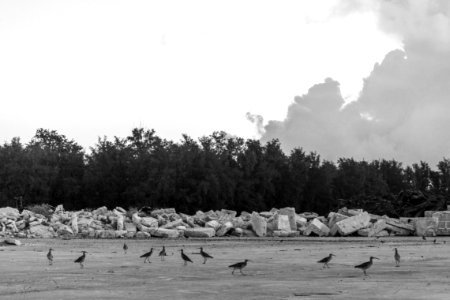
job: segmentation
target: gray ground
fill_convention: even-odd
[[[363,238],[316,238],[294,239],[258,239],[164,240],[160,239],[142,240],[126,240],[129,250],[125,256],[122,250],[123,240],[42,240],[38,239],[22,240],[23,246],[0,246],[0,299],[206,299],[446,299],[450,298],[450,238],[437,238],[437,245],[429,238],[425,241],[417,237],[383,238],[379,239]],[[164,263],[154,254],[149,265],[138,257],[154,246],[158,254],[162,245],[166,245],[168,256]],[[247,258],[252,260],[244,271],[246,277],[237,273],[233,276],[227,266]],[[368,271],[368,277],[364,277],[361,270],[355,269],[354,265],[367,261],[370,255],[380,258]],[[195,254],[201,245],[215,258],[203,264],[200,256]],[[329,269],[322,269],[322,265],[315,262],[333,252],[337,256],[331,261]],[[80,254],[81,249],[88,251],[84,270],[73,262]],[[195,263],[184,267],[178,251],[182,247]],[[393,247],[398,247],[402,260],[401,267],[395,267]],[[46,255],[49,246],[55,249],[53,266],[48,265]]]

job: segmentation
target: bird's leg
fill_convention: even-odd
[[[186,266],[187,265],[187,261],[184,261],[184,266]]]
[[[242,269],[240,269],[240,273],[245,276],[245,275],[242,271]]]
[[[204,260],[203,264],[205,264],[207,260],[205,257]]]
[[[365,276],[367,276],[366,271],[367,270],[363,270]]]
[[[232,275],[234,275],[235,268],[234,270],[233,268]]]
[[[84,268],[84,267],[83,263],[80,263],[80,268]]]

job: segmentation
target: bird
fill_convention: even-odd
[[[128,246],[125,242],[123,246],[124,254],[126,254],[128,249]]]
[[[435,244],[437,244],[437,239],[434,239],[433,242]]]
[[[424,234],[422,237],[423,240],[426,240],[426,238]]]
[[[207,260],[207,259],[212,258],[213,258],[212,256],[207,253],[203,251],[203,247],[198,248],[200,249],[200,254],[204,259],[204,260],[203,264],[205,264]]]
[[[318,263],[323,263],[323,268],[327,267],[328,268],[329,268],[328,264],[331,260],[333,256],[336,256],[333,254],[328,254],[330,255],[318,261]]]
[[[48,254],[47,252],[47,256],[49,263],[49,265],[52,265],[53,263],[53,257],[52,250],[54,249],[50,248]]]
[[[159,252],[159,256],[160,256],[162,261],[163,261],[165,256],[167,256],[165,248],[165,246],[163,246],[163,249]]]
[[[244,275],[245,275],[242,271],[242,269],[246,267],[247,263],[248,262],[251,260],[246,259],[242,262],[239,262],[229,266],[229,268],[233,268],[232,274],[234,275],[234,271],[237,269],[239,269],[241,274]]]
[[[187,264],[187,262],[189,262],[193,263],[191,259],[185,254],[184,255],[183,249],[178,250],[181,252],[181,256],[184,262],[184,266],[188,265]]]
[[[372,256],[371,256],[369,261],[367,262],[365,262],[359,265],[355,266],[355,268],[358,268],[363,270],[365,276],[366,275],[367,277],[366,270],[368,269],[372,266],[373,262],[373,259],[380,259]]]
[[[398,252],[397,248],[393,249],[395,250],[394,258],[396,263],[396,267],[399,267],[400,265],[399,266],[400,262],[400,256]]]
[[[83,254],[73,262],[78,263],[80,264],[80,268],[84,268],[84,263],[86,256],[87,251],[86,253],[86,251],[82,251]]]
[[[149,264],[150,262],[151,264],[150,259],[150,258],[153,252],[153,248],[151,248],[150,251],[140,256],[140,258],[145,258],[144,260],[144,264],[147,260]]]

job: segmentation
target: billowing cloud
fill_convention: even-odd
[[[360,159],[394,158],[408,164],[422,160],[434,165],[444,157],[450,156],[450,8],[450,1],[416,1],[399,0],[374,2],[369,6],[361,6],[358,1],[350,1],[336,10],[339,13],[350,13],[355,10],[375,10],[378,16],[379,26],[388,33],[397,35],[404,42],[404,49],[391,51],[380,64],[376,64],[371,73],[364,81],[364,85],[358,100],[342,108],[344,102],[339,89],[339,83],[331,79],[314,86],[304,96],[297,96],[289,108],[284,121],[269,121],[262,136],[263,142],[277,137],[287,151],[295,147],[301,147],[308,151],[315,150],[324,158],[334,160],[340,157],[353,157]]]

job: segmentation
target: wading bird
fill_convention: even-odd
[[[363,270],[365,276],[366,275],[367,277],[366,270],[369,269],[373,264],[373,259],[380,259],[372,256],[371,256],[369,261],[367,262],[365,262],[359,265],[355,266],[355,268],[358,268]]]
[[[150,259],[150,258],[153,252],[153,248],[151,248],[150,251],[140,256],[140,258],[145,258],[144,260],[144,264],[147,260],[149,264],[150,262],[151,264]]]
[[[247,259],[246,258],[243,262],[239,262],[235,264],[229,266],[229,268],[233,268],[232,274],[234,275],[234,271],[237,269],[239,269],[241,274],[244,275],[245,275],[242,271],[242,269],[246,267],[247,266],[247,262],[251,261]]]
[[[191,259],[185,254],[184,255],[183,249],[178,250],[181,252],[181,256],[184,262],[184,266],[188,265],[187,264],[187,262],[189,262],[193,263]]]
[[[49,265],[52,265],[53,263],[53,257],[52,250],[54,249],[50,248],[48,254],[47,252],[47,256],[49,263]]]
[[[81,256],[74,261],[74,263],[78,263],[80,264],[80,268],[84,268],[84,263],[86,256],[87,251],[86,253],[86,251],[82,251],[83,255],[82,253],[82,256]]]
[[[400,265],[400,256],[398,252],[397,248],[393,249],[395,250],[394,258],[396,263],[396,267],[399,267]]]
[[[128,247],[126,243],[125,242],[123,246],[124,254],[126,254],[127,253]]]
[[[167,256],[165,248],[165,247],[164,245],[162,249],[159,253],[159,255],[161,259],[161,261],[164,261],[164,257]]]
[[[211,258],[212,259],[213,257],[207,253],[203,251],[203,247],[198,248],[200,249],[200,254],[204,259],[203,265],[204,264],[205,264],[207,260],[207,259]]]
[[[328,268],[329,268],[328,264],[331,260],[333,256],[336,256],[333,254],[328,254],[330,255],[318,261],[318,263],[323,263],[323,268],[327,267]]]

